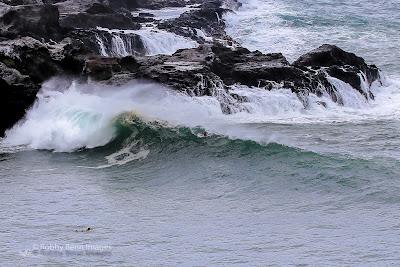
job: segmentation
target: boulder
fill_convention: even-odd
[[[40,83],[53,76],[65,72],[64,68],[61,63],[64,59],[64,46],[68,43],[62,43],[54,45],[45,44],[31,37],[23,37],[23,38],[7,41],[0,42],[0,61],[4,63],[8,66],[17,70],[24,75],[28,75],[34,83]],[[9,48],[7,50],[3,48]]]
[[[208,2],[207,4],[203,4],[200,8],[185,12],[180,17],[159,23],[158,27],[162,29],[170,31],[182,36],[188,37],[194,39],[198,41],[204,41],[204,38],[198,34],[198,30],[202,30],[207,36],[222,39],[230,39],[225,32],[225,23],[222,19],[224,13],[230,11],[220,7],[220,1],[216,1],[214,2]]]
[[[30,36],[39,39],[43,38],[46,39],[60,39],[64,31],[59,24],[59,13],[57,7],[52,5],[26,5],[22,6],[17,6],[10,9],[0,19],[0,35],[9,38],[15,38],[25,36]]]
[[[138,73],[139,77],[155,80],[162,83],[193,96],[200,96],[205,95],[212,96],[217,88],[224,88],[222,81],[216,74],[211,71],[211,66],[214,56],[210,47],[206,45],[203,45],[197,48],[179,50],[171,56],[161,56],[147,57],[138,59],[140,66]]]
[[[30,79],[28,75],[23,75],[18,71],[9,67],[0,61],[0,88],[1,98],[0,111],[2,115],[0,118],[0,136],[4,135],[6,129],[11,127],[24,116],[26,111],[35,101],[37,92],[38,92],[40,87]]]
[[[119,58],[113,58],[97,56],[91,56],[86,59],[84,68],[82,73],[89,78],[96,81],[103,81],[113,79],[116,81],[116,76],[123,74],[133,74],[129,76],[129,77],[134,79],[133,75],[137,71],[139,66],[137,62],[133,57]]]
[[[352,53],[347,52],[334,45],[329,45],[325,44],[314,50],[302,56],[292,64],[295,66],[302,68],[320,69],[322,68],[331,76],[349,84],[367,98],[373,98],[373,94],[369,90],[369,88],[363,88],[362,84],[366,84],[370,87],[372,83],[380,79],[379,69],[374,65],[368,65],[363,58],[359,57]]]
[[[135,30],[140,29],[140,24],[136,22],[134,17],[130,13],[124,12],[116,12],[106,6],[99,4],[94,4],[88,9],[84,12],[77,13],[67,14],[61,18],[60,23],[62,27],[69,28],[91,29],[95,29],[96,27],[100,27],[112,29],[124,29]]]
[[[139,8],[154,9],[159,9],[167,7],[183,7],[187,4],[185,0],[108,0],[110,6],[115,9],[124,8],[132,10],[135,9]]]

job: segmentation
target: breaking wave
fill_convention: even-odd
[[[320,97],[309,95],[310,106],[306,109],[296,95],[289,90],[282,88],[269,91],[261,88],[250,88],[242,86],[233,86],[230,92],[245,97],[248,102],[232,104],[243,106],[242,111],[227,115],[222,112],[221,107],[224,98],[205,97],[190,97],[168,89],[158,84],[140,81],[135,81],[122,86],[113,86],[94,83],[84,84],[59,78],[54,78],[46,83],[38,95],[38,99],[22,121],[6,132],[6,136],[1,143],[1,147],[15,147],[27,149],[41,149],[59,152],[70,152],[104,146],[116,140],[124,140],[124,145],[120,144],[122,151],[110,156],[109,163],[118,158],[144,159],[150,151],[140,144],[147,145],[150,141],[145,137],[130,139],[137,130],[138,121],[150,129],[168,129],[169,136],[181,137],[178,133],[182,130],[198,138],[220,137],[235,140],[253,141],[263,145],[275,143],[316,152],[352,154],[355,150],[358,156],[363,143],[350,142],[354,135],[360,135],[360,131],[366,131],[365,127],[373,128],[377,121],[398,121],[400,114],[400,85],[395,81],[387,80],[385,88],[374,84],[372,90],[376,96],[375,101],[368,101],[348,85],[337,80],[335,86],[342,95],[344,102],[344,106],[333,103],[328,95]],[[385,144],[388,148],[388,156],[394,156],[390,147],[397,147],[395,143]],[[123,134],[130,125],[135,126],[127,134]],[[377,153],[385,154],[381,147],[377,146]],[[349,138],[349,142],[341,141],[347,134]],[[366,142],[374,136],[365,136]],[[345,126],[352,123],[352,127]],[[383,141],[378,138],[376,142]]]

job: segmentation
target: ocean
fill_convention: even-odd
[[[318,104],[319,98],[310,96],[310,107],[306,110],[294,94],[286,89],[269,90],[234,86],[235,92],[248,98],[244,111],[228,115],[222,113],[219,102],[214,97],[188,97],[173,92],[158,84],[138,80],[122,86],[86,84],[64,78],[53,78],[44,85],[35,104],[29,111],[26,118],[8,131],[0,146],[0,206],[2,266],[55,265],[126,266],[384,266],[399,264],[400,230],[400,53],[398,47],[400,39],[400,3],[395,1],[269,0],[243,0],[243,6],[236,12],[225,15],[228,34],[247,48],[264,52],[281,52],[291,61],[324,43],[334,44],[355,53],[381,68],[384,84],[373,84],[374,101],[367,101],[348,86],[332,77],[331,81],[343,96],[344,106],[339,106],[325,96],[326,108]]]

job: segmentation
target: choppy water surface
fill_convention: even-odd
[[[291,60],[296,60],[300,55],[325,43],[334,44],[364,57],[370,62],[378,65],[385,70],[400,72],[399,64],[400,58],[398,46],[400,39],[400,12],[400,3],[396,1],[388,1],[384,0],[372,1],[344,0],[335,1],[329,0],[306,0],[302,1],[294,0],[243,0],[244,5],[237,15],[232,14],[227,17],[229,25],[228,32],[250,49],[255,49],[265,52],[281,52]]]
[[[358,54],[379,65],[387,77],[383,86],[374,85],[375,102],[367,102],[344,84],[337,84],[344,99],[343,108],[325,98],[327,109],[317,104],[318,99],[310,97],[310,109],[305,110],[295,95],[284,89],[269,92],[261,89],[236,86],[235,92],[251,100],[245,104],[248,111],[227,116],[223,114],[216,98],[190,98],[176,94],[156,84],[134,82],[118,88],[95,84],[85,85],[56,78],[45,84],[34,107],[29,111],[25,120],[14,127],[1,142],[0,175],[1,266],[36,265],[68,265],[75,264],[131,266],[198,266],[331,265],[382,266],[398,264],[400,220],[399,204],[400,170],[400,100],[398,75],[399,5],[393,1],[364,2],[354,1],[288,1],[247,2],[237,13],[227,16],[230,33],[250,48],[270,52],[283,51],[291,60],[321,43],[334,43]]]

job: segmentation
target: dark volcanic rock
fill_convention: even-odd
[[[114,9],[126,8],[127,9],[135,9],[140,7],[137,0],[110,0],[108,1],[111,8],[112,7]]]
[[[91,7],[86,10],[86,13],[93,14],[109,14],[114,13],[113,9],[108,6],[98,3],[94,3]]]
[[[20,36],[29,36],[40,39],[40,38],[51,39],[60,39],[64,31],[59,24],[59,13],[57,7],[50,5],[28,5],[24,6],[20,6],[14,7],[0,18],[0,35],[9,38],[16,38]]]
[[[302,56],[296,61],[295,60],[294,65],[303,66],[320,67],[341,66],[348,66],[348,65],[356,67],[362,70],[367,68],[367,63],[366,65],[365,60],[359,57],[352,53],[347,52],[334,45],[324,44],[318,48]]]
[[[2,95],[0,105],[3,116],[0,120],[0,135],[3,135],[5,130],[22,118],[26,111],[33,103],[35,99],[42,82],[53,76],[61,74],[70,74],[77,75],[82,71],[84,60],[79,58],[82,53],[79,42],[68,40],[53,46],[44,44],[30,37],[23,37],[23,38],[0,42],[0,90]]]
[[[263,54],[259,51],[251,52],[244,48],[231,49],[222,45],[218,44],[212,47],[215,58],[212,64],[212,71],[220,77],[226,84],[230,85],[235,83],[239,83],[244,85],[269,89],[278,87],[282,87],[290,89],[299,96],[306,106],[306,99],[303,97],[311,93],[321,95],[326,91],[331,97],[334,102],[342,103],[342,101],[334,88],[322,73],[317,70],[307,70],[298,68],[289,64],[285,57],[281,53],[267,54]]]
[[[117,72],[121,72],[122,70],[121,66],[120,66],[118,58],[92,57],[94,58],[88,58],[85,65],[84,72],[87,75],[91,78],[95,80],[107,80],[113,77],[113,74]]]
[[[56,74],[61,72],[61,67],[57,64],[56,64],[48,47],[35,39],[28,37],[22,37],[24,38],[0,43],[0,47],[7,47],[11,50],[6,53],[0,53],[0,61],[4,63],[9,67],[16,69],[24,75],[29,75],[33,82],[39,83],[51,77]]]
[[[359,57],[352,53],[349,53],[335,46],[326,44],[300,57],[300,58],[292,64],[298,67],[307,67],[315,69],[324,68],[329,75],[347,83],[357,90],[368,99],[369,96],[373,96],[371,92],[367,92],[362,88],[362,84],[364,81],[370,86],[372,83],[380,78],[379,69],[374,65],[368,65],[363,58]]]
[[[182,0],[108,0],[110,6],[115,9],[121,8],[132,9],[142,8],[153,9],[158,9],[166,7],[183,7],[187,5],[186,1]]]
[[[218,88],[224,87],[222,80],[216,74],[211,71],[211,66],[214,56],[209,46],[204,45],[197,48],[191,49],[179,50],[171,56],[159,56],[143,58],[138,59],[140,66],[138,70],[138,75],[142,78],[148,78],[170,86],[180,91],[186,92],[190,95],[194,95],[198,96],[207,95],[211,96],[215,94],[215,90]]]
[[[250,86],[258,86],[260,82],[260,76],[266,76],[262,79],[266,81],[267,76],[269,80],[284,79],[279,76],[271,75],[261,75],[260,71],[268,69],[283,69],[290,66],[290,64],[282,54],[269,54],[265,55],[258,51],[252,52],[245,48],[240,47],[236,49],[231,49],[219,44],[212,47],[213,53],[218,57],[213,61],[212,70],[222,78],[226,84],[233,84],[238,82]],[[287,76],[286,72],[283,76]]]
[[[89,29],[99,27],[114,29],[126,29],[135,30],[140,29],[140,24],[136,22],[132,15],[125,13],[116,12],[104,6],[100,7],[102,5],[98,4],[93,6],[86,11],[81,13],[75,14],[69,14],[61,18],[60,23],[63,27],[68,28],[72,28]]]
[[[145,54],[146,50],[143,42],[139,35],[132,33],[127,33],[123,31],[119,32],[114,32],[112,33],[107,31],[94,29],[90,29],[86,30],[75,30],[69,33],[69,37],[76,39],[81,41],[88,52],[87,54],[94,54],[106,56],[111,56],[118,57],[130,55],[140,56]],[[117,39],[124,43],[125,50],[120,52],[127,52],[124,54],[117,54],[115,48]]]
[[[223,14],[229,10],[220,7],[220,1],[212,1],[202,5],[200,9],[197,9],[186,12],[178,18],[169,20],[162,22],[158,25],[159,28],[167,30],[183,36],[198,40],[202,38],[197,35],[197,30],[202,30],[206,35],[211,36],[222,39],[230,39],[225,32],[225,23],[222,19]]]
[[[64,2],[66,0],[43,0],[41,1],[45,4],[55,4],[60,2]]]
[[[101,81],[108,80],[122,73],[134,74],[137,71],[139,66],[137,62],[133,57],[119,58],[109,58],[97,56],[93,56],[86,59],[85,66],[83,70],[83,73],[92,79],[97,81]]]
[[[1,0],[0,2],[2,2],[8,5],[14,6],[23,5],[41,4],[43,4],[43,1],[41,0]]]
[[[213,45],[202,45],[197,48],[180,50],[171,56],[137,57],[137,66],[129,77],[155,80],[190,95],[203,96],[201,95],[215,96],[216,90],[221,89],[227,90],[227,86],[238,83],[244,85],[265,88],[269,90],[278,86],[288,88],[303,98],[310,93],[321,95],[325,92],[329,93],[334,101],[341,103],[341,99],[337,94],[335,88],[327,81],[326,77],[317,71],[305,70],[291,66],[287,60],[280,54],[269,54],[265,55],[259,52],[251,52],[244,48],[233,50],[217,43]],[[113,74],[123,74],[115,66],[109,67],[104,71],[104,66],[99,66],[100,74],[96,74],[96,68],[88,74],[99,80],[112,78]]]
[[[131,74],[130,78],[142,78],[154,80],[170,86],[180,91],[185,92],[191,95],[211,95],[210,91],[215,84],[221,81],[218,76],[211,72],[209,62],[212,58],[208,56],[211,52],[210,48],[205,45],[195,49],[190,49],[180,50],[171,56],[162,55],[149,57],[139,57],[133,60],[135,63],[129,64],[130,67],[119,66],[123,59],[111,59],[107,60],[97,57],[88,61],[88,68],[85,72],[91,77],[97,80],[106,80],[112,78],[112,75]]]
[[[1,100],[0,111],[2,115],[0,118],[0,136],[4,136],[4,131],[12,126],[25,115],[26,109],[30,107],[36,98],[36,95],[39,89],[38,85],[31,81],[30,76],[23,75],[18,71],[8,67],[3,63],[0,62],[0,86]]]

